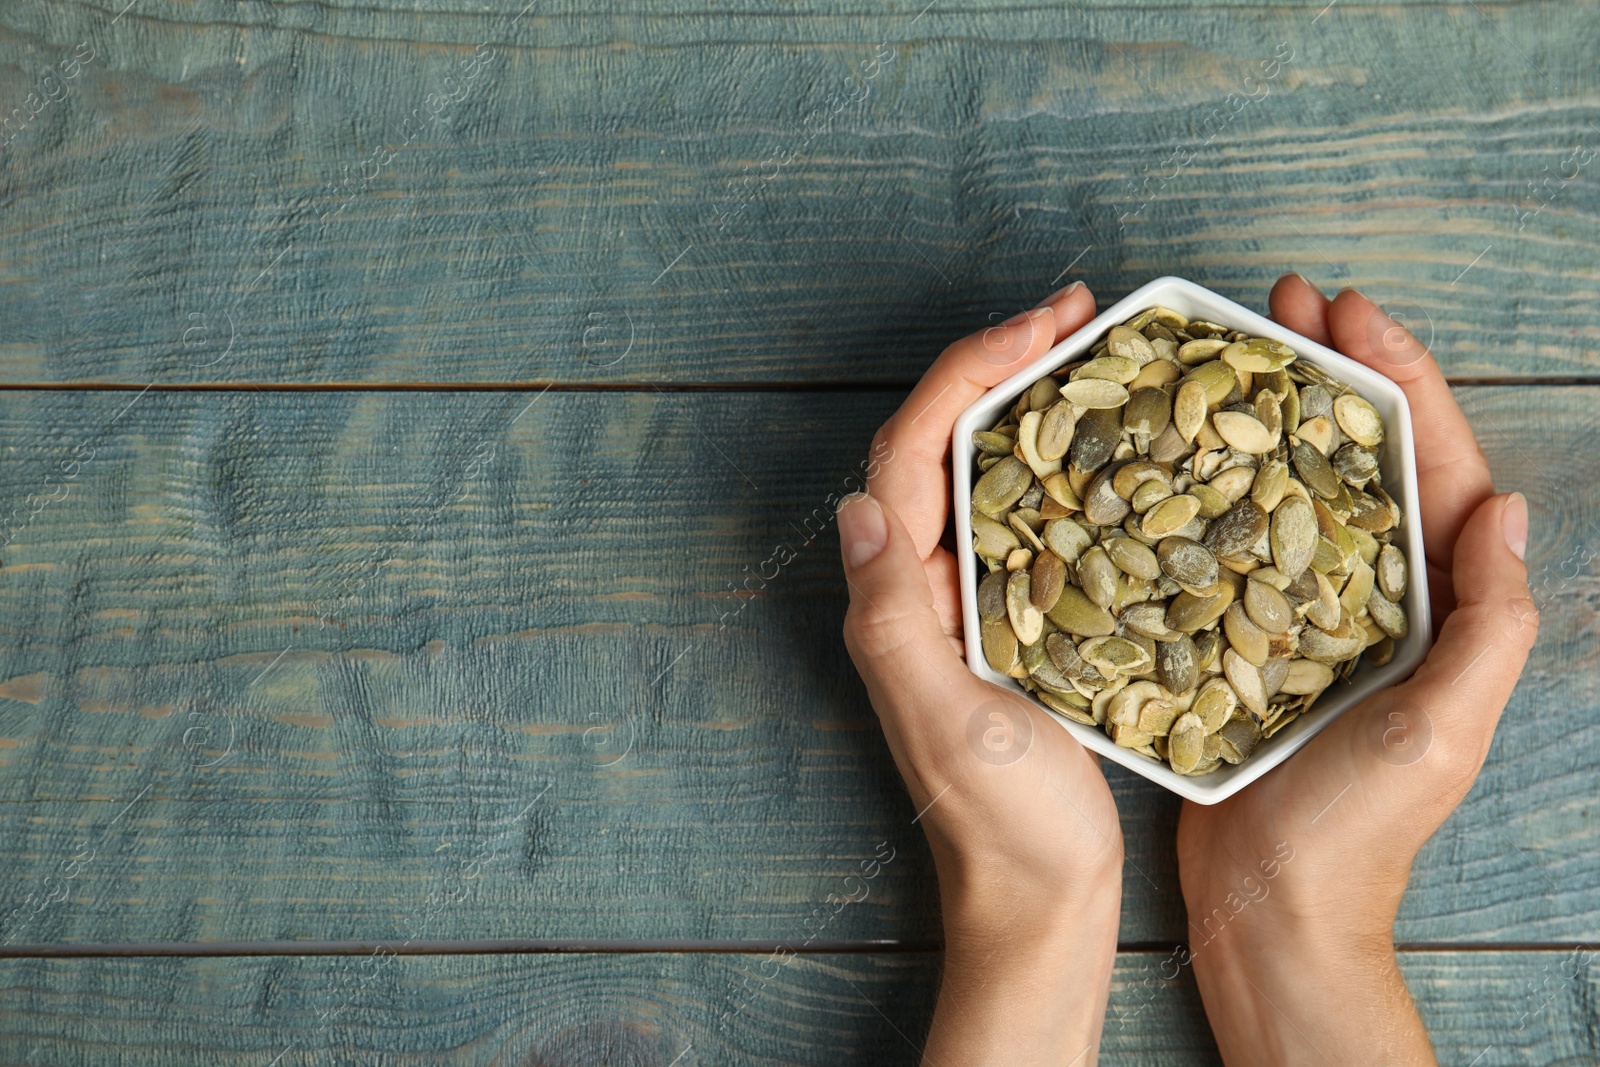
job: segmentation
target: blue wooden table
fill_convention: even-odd
[[[858,468],[872,433],[942,345],[1082,277],[1106,304],[1157,274],[1182,274],[1256,308],[1283,269],[1370,293],[1437,349],[1504,488],[1528,494],[1541,639],[1472,795],[1419,857],[1397,929],[1406,977],[1448,1065],[1594,1064],[1600,1056],[1600,836],[1595,828],[1600,405],[1600,8],[1559,3],[1447,4],[800,0],[778,7],[721,0],[425,0],[15,0],[0,7],[0,521],[0,1062],[26,1064],[870,1064],[914,1061],[936,992],[939,927],[929,854],[838,633],[844,603],[828,500]],[[1127,843],[1121,944],[1102,1063],[1216,1063],[1192,977],[1160,966],[1186,934],[1173,857],[1174,797],[1110,767]],[[835,914],[824,904],[865,857],[891,854],[864,899]],[[798,527],[810,537],[775,578],[747,580]],[[811,939],[780,965],[767,953]]]

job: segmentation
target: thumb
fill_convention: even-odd
[[[1456,602],[1422,668],[1406,683],[1389,694],[1406,705],[1403,713],[1419,709],[1432,735],[1428,762],[1458,773],[1463,794],[1485,759],[1499,718],[1517,682],[1538,631],[1538,613],[1529,593],[1526,567],[1522,559],[1528,532],[1527,504],[1520,492],[1489,497],[1468,518],[1454,548],[1453,583]]]
[[[971,696],[971,687],[981,684],[968,671],[942,628],[924,566],[910,535],[892,509],[868,494],[853,494],[842,503],[838,513],[841,550],[850,596],[844,627],[845,643],[887,731],[903,737],[952,726],[940,712],[955,700]]]

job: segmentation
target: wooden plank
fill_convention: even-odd
[[[647,0],[600,19],[580,7],[465,4],[252,5],[210,25],[192,4],[144,0],[113,25],[111,5],[8,4],[0,14],[0,101],[10,108],[36,89],[37,71],[87,41],[95,56],[3,150],[8,255],[0,269],[0,381],[217,382],[910,382],[947,342],[1082,276],[1108,302],[1158,274],[1183,274],[1257,308],[1280,271],[1298,268],[1323,286],[1360,285],[1434,341],[1451,373],[1468,377],[1596,376],[1599,302],[1596,72],[1589,9],[1552,0],[1461,12],[1448,5],[1213,5],[934,5],[818,0],[777,17]],[[462,94],[430,119],[439,92]],[[487,55],[467,82],[460,61]]]
[[[921,834],[837,633],[844,606],[829,511],[895,396],[823,393],[356,394],[246,391],[220,394],[0,393],[0,518],[19,506],[0,584],[0,830],[8,849],[0,884],[0,943],[533,937],[805,939],[813,911],[885,841],[897,854],[867,899],[828,921],[826,938],[935,939],[938,915]],[[1534,513],[1531,559],[1546,613],[1541,639],[1475,792],[1419,859],[1398,932],[1403,940],[1531,942],[1595,937],[1600,868],[1591,808],[1597,763],[1593,559],[1600,511],[1591,476],[1600,392],[1588,387],[1474,387],[1461,389],[1501,483],[1528,492]],[[1141,943],[1185,936],[1170,846],[1178,805],[1150,783],[1112,769],[1127,839],[1123,939]],[[781,570],[762,566],[782,543],[797,553]]]
[[[914,1062],[927,1028],[936,989],[938,957],[930,954],[772,957],[695,955],[333,957],[8,960],[0,963],[0,1055],[7,1063],[242,1064],[297,1067],[324,1062],[498,1064],[873,1064]],[[1451,952],[1404,953],[1401,964],[1443,1064],[1482,1067],[1591,1064],[1599,1053],[1593,952]],[[1190,971],[1163,979],[1162,958],[1146,953],[1119,957],[1099,1062],[1111,1067],[1219,1064]]]

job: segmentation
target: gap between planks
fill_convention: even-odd
[[[14,945],[0,948],[0,959],[69,958],[324,956],[366,955],[378,952],[415,956],[461,955],[648,954],[740,954],[767,955],[781,951],[802,955],[878,954],[935,954],[944,950],[938,941],[854,940],[816,940],[797,947],[785,941],[665,939],[611,940],[561,939],[490,939],[458,941],[388,941],[154,942]],[[1395,951],[1403,953],[1485,953],[1593,951],[1587,942],[1396,942]],[[1171,954],[1180,943],[1143,941],[1118,943],[1118,954]]]
[[[914,380],[862,381],[827,379],[814,381],[684,382],[655,381],[569,382],[538,379],[508,382],[396,382],[263,383],[243,382],[148,384],[116,382],[29,382],[0,384],[1,392],[240,392],[248,390],[261,392],[396,393],[510,393],[536,390],[563,392],[705,392],[709,393],[814,392],[907,393],[918,383]],[[1531,387],[1600,386],[1600,377],[1571,376],[1505,377],[1446,376],[1449,384],[1456,386]]]

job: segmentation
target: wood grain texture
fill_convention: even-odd
[[[8,113],[37,89],[41,71],[88,41],[95,57],[0,150],[6,241],[0,276],[0,382],[910,382],[948,341],[1030,304],[1072,276],[1085,278],[1107,303],[1156,275],[1179,273],[1258,308],[1277,274],[1295,268],[1325,287],[1362,286],[1433,342],[1451,373],[1468,377],[1596,376],[1600,121],[1592,7],[1550,1],[1496,6],[1304,4],[934,5],[819,0],[783,12],[645,0],[603,15],[578,2],[476,4],[282,3],[220,8],[168,0],[65,5],[29,0],[0,9],[0,102]],[[458,64],[483,55],[469,82]]]
[[[246,390],[234,394],[0,393],[0,520],[28,496],[66,496],[12,522],[0,585],[0,828],[9,856],[0,880],[0,941],[12,943],[415,938],[936,938],[938,912],[920,832],[837,632],[844,608],[828,497],[842,491],[894,396],[817,393],[308,394]],[[1590,469],[1599,416],[1591,388],[1467,387],[1461,390],[1503,488],[1522,488],[1534,505],[1530,559],[1545,615],[1540,641],[1473,795],[1420,856],[1397,932],[1402,941],[1576,941],[1597,936],[1600,865],[1595,833],[1595,553],[1600,515]],[[1111,768],[1127,839],[1123,940],[1166,941],[1184,937],[1171,845],[1178,804],[1152,784]],[[813,915],[884,841],[896,853],[868,897],[818,928]],[[798,554],[785,568],[762,566],[782,543]],[[68,481],[60,463],[93,449]]]
[[[770,957],[713,955],[687,956],[294,957],[267,959],[11,960],[0,962],[0,1059],[42,1067],[95,1062],[306,1066],[320,1063],[509,1065],[535,1067],[802,1064],[834,1065],[914,1063],[928,1024],[937,983],[938,957],[930,954]],[[1440,1057],[1449,1067],[1578,1067],[1596,1062],[1599,981],[1589,952],[1406,952],[1401,963]],[[1197,1067],[1219,1063],[1190,971],[1164,980],[1160,956],[1135,954],[1118,957],[1099,1062],[1110,1067]]]

